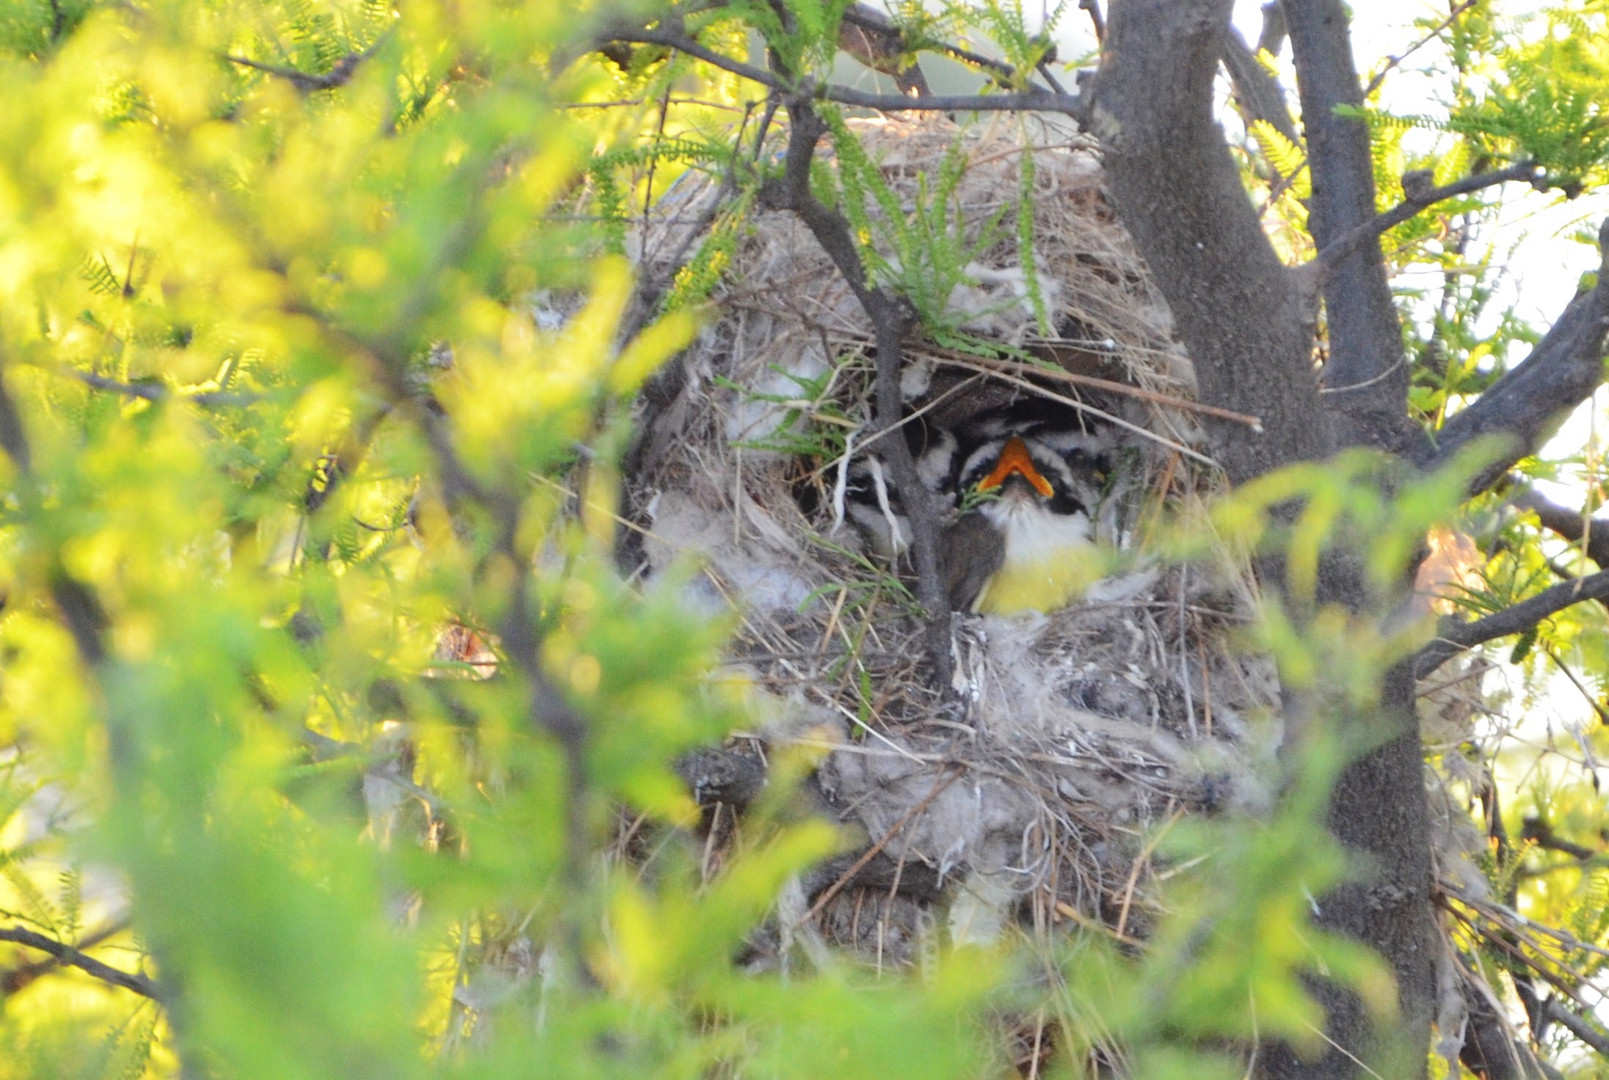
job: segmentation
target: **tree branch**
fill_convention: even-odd
[[[912,97],[873,94],[829,84],[816,89],[815,96],[837,103],[887,112],[936,111],[950,113],[981,112],[1046,112],[1066,115],[1082,122],[1084,115],[1084,104],[1080,95],[1035,89],[1021,92],[973,95],[927,95]]]
[[[310,74],[293,68],[269,64],[229,53],[222,54],[222,58],[232,63],[268,74],[289,81],[299,90],[305,93],[338,88],[350,82],[360,64],[374,54],[391,35],[388,29],[378,37],[371,45],[362,51],[349,53],[336,62],[330,71],[322,74]]]
[[[1361,116],[1343,114],[1342,107],[1361,108],[1364,101],[1353,58],[1347,12],[1342,0],[1285,0],[1284,9],[1295,63],[1312,186],[1308,229],[1321,250],[1375,217],[1375,193],[1369,131]],[[1387,280],[1377,234],[1361,235],[1347,254],[1329,265],[1321,283],[1328,330],[1328,357],[1321,379],[1332,392],[1325,403],[1343,421],[1342,442],[1399,450],[1418,432],[1405,416],[1408,371],[1402,360],[1401,328]]]
[[[1279,0],[1267,0],[1261,6],[1263,21],[1259,34],[1256,51],[1266,51],[1275,56],[1279,54],[1288,36],[1288,29],[1283,8]]]
[[[1567,1029],[1581,1041],[1601,1055],[1609,1057],[1609,1035],[1594,1026],[1562,1005],[1557,998],[1550,997],[1544,1007],[1545,1015]]]
[[[125,383],[88,372],[72,371],[72,376],[90,387],[152,402],[160,402],[175,397],[206,407],[250,405],[261,399],[259,395],[216,391],[205,391],[188,394],[178,393],[165,384],[156,382],[142,383]]]
[[[1512,497],[1511,501],[1516,507],[1533,512],[1543,527],[1572,543],[1579,544],[1585,541],[1585,556],[1602,569],[1609,569],[1609,519],[1590,517],[1551,501],[1532,488],[1526,487]]]
[[[1591,859],[1603,853],[1596,850],[1557,836],[1550,822],[1538,817],[1528,817],[1522,824],[1521,837],[1546,850],[1561,852],[1579,861]]]
[[[766,183],[760,196],[768,206],[795,212],[836,266],[873,325],[876,356],[875,390],[877,437],[899,428],[904,398],[900,389],[904,335],[914,316],[906,302],[869,282],[848,222],[817,199],[810,188],[810,168],[817,144],[827,128],[806,97],[791,97],[786,102],[791,124],[783,177]],[[917,597],[927,613],[927,647],[936,685],[947,688],[952,670],[949,604],[939,550],[939,512],[934,498],[920,479],[907,442],[902,436],[884,439],[882,449],[907,510],[912,533],[911,550],[918,577]]]
[[[1416,678],[1424,678],[1452,656],[1487,641],[1527,631],[1555,613],[1582,601],[1609,598],[1609,570],[1599,572],[1551,587],[1502,611],[1474,620],[1460,620],[1453,616],[1443,620],[1435,639],[1420,649],[1413,659]]]
[[[1363,96],[1366,100],[1381,85],[1388,74],[1415,52],[1436,38],[1465,12],[1475,5],[1479,0],[1463,0],[1452,9],[1451,13],[1424,36],[1410,46],[1401,54],[1389,57],[1388,61],[1372,79],[1364,90]]]
[[[65,962],[60,958],[52,955],[35,962],[23,964],[0,974],[0,999],[11,995],[35,980],[63,966]],[[129,924],[124,920],[102,926],[79,939],[75,947],[80,952],[96,947],[110,938],[128,930]]]
[[[1230,76],[1248,128],[1253,120],[1261,120],[1271,124],[1293,145],[1300,145],[1300,137],[1286,102],[1284,90],[1276,79],[1256,58],[1255,53],[1236,30],[1231,28],[1226,36],[1224,65]]]
[[[840,24],[838,42],[839,48],[870,68],[893,78],[902,94],[923,97],[931,92],[919,63],[913,58],[904,62],[910,51],[898,26],[885,14],[863,3],[853,3],[844,11]]]
[[[1086,11],[1091,19],[1093,32],[1098,43],[1104,43],[1106,32],[1106,25],[1099,6],[1099,0],[1078,0],[1078,8]]]
[[[8,941],[50,954],[62,963],[75,967],[103,982],[130,990],[144,997],[160,1001],[161,996],[155,983],[146,976],[124,972],[85,955],[77,949],[44,935],[18,927],[0,928],[0,941]],[[8,977],[0,975],[0,985],[4,985]]]
[[[1416,184],[1417,173],[1405,174],[1402,180],[1405,197],[1403,202],[1371,220],[1358,225],[1326,244],[1313,260],[1322,276],[1362,248],[1369,240],[1410,219],[1424,209],[1440,201],[1511,181],[1527,181],[1540,190],[1547,187],[1539,165],[1531,161],[1524,161],[1502,169],[1467,177],[1439,187],[1422,188]]]
[[[663,26],[656,28],[611,28],[604,36],[605,41],[670,47],[782,94],[803,99],[818,98],[842,104],[888,112],[1052,112],[1082,118],[1083,102],[1080,95],[1035,88],[1020,92],[976,95],[882,94],[866,92],[834,84],[812,84],[807,80],[797,86],[773,73],[716,52],[680,30]]]
[[[1598,235],[1603,258],[1595,287],[1575,298],[1528,357],[1484,392],[1476,401],[1452,417],[1438,434],[1436,449],[1416,463],[1429,471],[1444,466],[1474,440],[1503,435],[1507,443],[1492,461],[1471,478],[1469,493],[1485,491],[1522,457],[1538,448],[1562,417],[1592,394],[1602,381],[1605,338],[1609,328],[1609,223],[1606,219]]]

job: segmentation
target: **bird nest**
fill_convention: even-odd
[[[1235,647],[1256,599],[1249,569],[1226,552],[1185,565],[1159,556],[1160,544],[1222,484],[1202,449],[1191,367],[1173,335],[1168,311],[1105,197],[1099,157],[1089,142],[1017,119],[989,127],[870,120],[850,125],[886,194],[865,199],[874,273],[909,292],[926,290],[923,333],[907,341],[902,378],[908,416],[930,433],[1029,402],[1059,408],[1106,433],[1121,453],[1124,474],[1101,534],[1105,573],[1069,605],[1047,613],[954,616],[952,684],[936,687],[906,567],[849,520],[850,477],[877,457],[872,419],[873,328],[850,286],[796,215],[777,211],[730,217],[724,185],[689,173],[634,240],[645,276],[670,279],[712,221],[728,265],[712,296],[716,318],[646,393],[628,476],[644,574],[676,582],[692,605],[739,620],[727,663],[752,683],[762,724],[683,768],[705,803],[743,804],[770,754],[789,745],[820,755],[812,783],[823,810],[862,836],[861,849],[810,873],[784,901],[783,925],[896,965],[910,960],[927,927],[945,925],[954,941],[987,941],[1013,922],[1044,929],[1065,921],[1143,933],[1150,887],[1145,833],[1172,814],[1265,804],[1265,768],[1277,739],[1277,686],[1270,663]],[[902,242],[929,223],[943,223],[952,236],[937,254]],[[839,206],[865,194],[845,188]]]

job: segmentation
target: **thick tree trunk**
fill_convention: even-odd
[[[1267,243],[1212,113],[1212,86],[1225,39],[1231,0],[1129,0],[1113,3],[1102,65],[1091,89],[1091,126],[1104,145],[1113,198],[1173,310],[1177,327],[1195,362],[1203,401],[1261,417],[1261,436],[1223,430],[1214,452],[1237,484],[1289,463],[1322,459],[1342,444],[1361,440],[1399,446],[1403,420],[1400,338],[1376,243],[1343,262],[1324,293],[1331,310],[1331,347],[1345,357],[1337,383],[1370,383],[1339,398],[1350,406],[1338,433],[1323,405],[1312,370],[1311,303]],[[1379,709],[1363,714],[1289,696],[1289,743],[1298,754],[1306,744],[1302,723],[1339,724],[1341,741],[1360,753],[1341,773],[1332,796],[1328,826],[1354,856],[1358,880],[1322,898],[1320,922],[1377,948],[1398,976],[1402,1023],[1381,1028],[1351,996],[1326,983],[1315,988],[1329,1015],[1330,1054],[1309,1063],[1278,1047],[1260,1057],[1265,1075],[1280,1077],[1354,1076],[1360,1059],[1397,1076],[1424,1068],[1434,993],[1428,827],[1411,673],[1401,668],[1384,678]],[[1316,186],[1326,187],[1324,230],[1338,235],[1374,209],[1366,133],[1321,124],[1324,155],[1342,160],[1314,164]],[[1370,601],[1356,562],[1342,555],[1325,566],[1316,601],[1363,612]],[[1339,89],[1352,65],[1348,54],[1328,60],[1312,100],[1347,100]],[[1325,0],[1322,12],[1289,8],[1306,33],[1310,17],[1346,34]],[[1376,438],[1359,438],[1377,423]]]
[[[1090,125],[1103,147],[1113,198],[1171,307],[1179,331],[1194,359],[1203,400],[1261,418],[1260,434],[1223,421],[1216,430],[1214,453],[1236,484],[1289,463],[1323,457],[1331,447],[1311,365],[1312,342],[1300,289],[1267,242],[1212,112],[1212,90],[1232,0],[1131,0],[1113,4],[1102,65],[1090,90]]]

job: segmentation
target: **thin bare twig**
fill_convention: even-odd
[[[362,51],[349,53],[336,62],[329,72],[321,74],[310,74],[294,68],[264,63],[249,58],[227,53],[221,54],[226,61],[290,81],[298,90],[306,93],[337,88],[350,82],[360,64],[374,54],[391,35],[389,29],[378,37],[371,45]]]
[[[686,33],[662,27],[641,29],[614,28],[607,38],[623,43],[656,45],[675,49],[787,96],[805,99],[819,98],[841,104],[887,112],[1052,112],[1077,117],[1083,114],[1083,100],[1077,95],[1036,88],[1018,92],[980,95],[880,94],[861,91],[835,84],[814,84],[809,79],[796,86],[773,73],[724,55],[703,45]]]
[[[1609,958],[1609,948],[1582,941],[1566,931],[1534,920],[1521,914],[1512,908],[1488,899],[1480,898],[1443,882],[1439,888],[1448,898],[1455,899],[1482,917],[1514,930],[1530,930],[1554,941],[1567,951],[1581,951],[1600,957]],[[1539,952],[1547,954],[1548,950],[1536,946]]]
[[[933,351],[947,358],[1022,376],[1042,375],[1050,379],[1102,390],[1155,404],[1239,423],[1259,434],[1262,430],[1261,420],[1257,417],[1132,385],[1073,372],[1059,366],[1051,368],[1029,365],[1013,360],[996,360],[978,355],[964,354],[951,350],[938,349]],[[1053,352],[1055,343],[1045,342],[1046,346]]]
[[[88,372],[72,371],[71,375],[90,387],[152,402],[158,402],[176,398],[206,407],[223,407],[246,406],[261,400],[260,395],[221,391],[204,391],[192,393],[177,392],[165,384],[156,382],[138,383],[126,383]]]
[[[144,997],[161,1001],[161,996],[155,983],[146,976],[122,971],[84,954],[75,948],[42,934],[19,927],[0,928],[0,941],[8,941],[50,954],[62,963],[79,969],[100,981],[130,990]],[[0,984],[4,983],[5,977],[0,975]]]
[[[948,775],[939,780],[925,797],[913,806],[893,824],[885,834],[864,853],[828,887],[824,889],[812,906],[799,920],[797,925],[802,925],[814,917],[854,879],[856,874],[874,859],[907,824],[923,811],[944,791],[963,775],[966,770],[952,765],[948,770]]]
[[[828,129],[808,98],[794,95],[784,102],[792,121],[782,178],[769,180],[761,190],[761,200],[777,209],[792,210],[807,227],[838,270],[873,325],[875,346],[875,418],[879,430],[899,426],[903,403],[900,381],[903,365],[903,339],[915,316],[907,300],[870,283],[847,220],[817,199],[811,187],[810,170],[816,146]],[[888,439],[883,452],[906,506],[912,537],[911,551],[917,574],[917,597],[926,612],[926,645],[935,685],[947,688],[953,667],[949,605],[938,541],[940,531],[934,498],[921,481],[907,443],[902,439]]]
[[[1609,569],[1609,519],[1592,517],[1575,510],[1553,502],[1532,488],[1524,487],[1511,498],[1511,502],[1518,508],[1530,511],[1536,515],[1540,524],[1563,539],[1582,546],[1583,554],[1602,569]]]
[[[35,980],[64,965],[66,961],[56,955],[48,955],[45,959],[13,968],[0,974],[0,998],[10,995]],[[125,920],[107,924],[77,940],[76,947],[80,953],[101,944],[110,938],[128,930],[130,924]]]
[[[1449,15],[1428,33],[1406,49],[1399,55],[1389,57],[1385,66],[1373,77],[1365,88],[1363,96],[1366,100],[1381,85],[1388,74],[1414,53],[1436,38],[1467,10],[1474,6],[1477,0],[1464,0],[1453,8]]]
[[[1552,647],[1544,645],[1543,650],[1555,667],[1563,674],[1598,717],[1601,723],[1609,725],[1609,711],[1598,699],[1598,695],[1588,688]],[[1605,602],[1605,598],[1598,597],[1599,602]],[[1571,579],[1571,583],[1580,579]]]

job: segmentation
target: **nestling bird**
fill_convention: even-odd
[[[1104,493],[1108,468],[1099,438],[1081,430],[997,437],[973,450],[960,465],[958,491],[986,497],[945,532],[945,560],[952,608],[990,614],[1054,610],[1074,600],[1099,576],[1100,561],[1094,548],[1094,513]]]
[[[916,462],[923,483],[964,512],[945,528],[940,541],[951,608],[990,614],[1054,610],[1072,601],[1100,575],[1100,561],[1094,547],[1096,514],[1106,496],[1111,468],[1109,439],[1074,417],[1019,408],[987,412],[950,431],[932,431]],[[908,545],[909,529],[898,500],[874,459],[856,471],[848,512],[886,553],[899,554]]]

